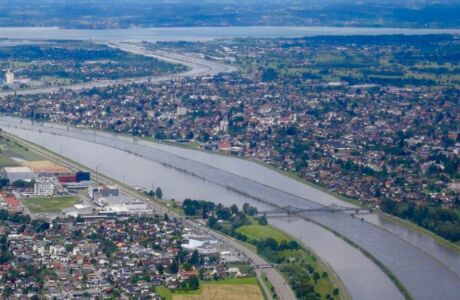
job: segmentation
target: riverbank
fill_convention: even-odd
[[[313,276],[313,272],[317,274],[321,274],[321,278],[314,282],[315,291],[319,293],[322,297],[331,296],[337,299],[348,300],[352,299],[345,286],[335,272],[310,248],[290,234],[268,224],[259,224],[256,218],[246,215],[248,224],[239,227],[234,229],[238,236],[246,236],[246,241],[240,238],[236,239],[247,248],[251,249],[255,252],[259,252],[256,246],[257,243],[268,239],[272,239],[279,243],[288,243],[294,241],[301,245],[299,250],[283,251],[279,251],[279,255],[284,258],[282,263],[278,268],[287,281],[292,275],[287,271],[283,271],[284,259],[291,262],[285,266],[304,263],[312,267],[311,276]],[[166,207],[173,210],[180,215],[190,217],[198,222],[203,222],[199,217],[199,215],[187,216],[184,210],[184,206],[179,206],[175,201],[167,200],[163,200],[148,196],[153,200],[157,200]],[[211,229],[216,230],[221,233],[228,234],[227,230],[219,230],[211,227]],[[229,227],[230,225],[223,221],[219,226]],[[261,255],[273,263],[275,263],[269,257]],[[327,276],[323,276],[326,272]],[[231,227],[234,227],[232,223]],[[195,209],[193,210],[198,213]]]
[[[154,204],[156,213],[170,213],[175,217],[182,218],[181,216],[176,214],[170,210],[165,210],[164,207],[154,200],[150,200],[143,195],[142,193],[130,186],[99,173],[79,163],[58,154],[29,141],[24,140],[16,136],[10,134],[6,134],[10,139],[35,151],[44,157],[62,164],[74,170],[85,170],[97,174],[97,180],[101,183],[114,184],[119,186],[121,191],[131,196],[133,196],[153,204]],[[286,279],[274,269],[270,268],[263,271],[269,279],[280,299],[294,300],[295,296],[287,283]],[[213,231],[208,230],[208,233],[215,232],[210,235],[227,244],[227,246],[233,249],[245,257],[249,261],[255,264],[265,264],[266,262],[263,258],[259,256],[252,251],[244,247],[235,241],[224,237],[224,236]],[[187,224],[193,228],[199,228],[198,224],[193,223],[186,219],[183,219]]]
[[[234,159],[240,159],[244,161],[249,161],[270,169],[280,174],[328,194],[347,203],[349,203],[359,207],[370,208],[369,206],[364,204],[358,200],[341,195],[322,186],[304,179],[292,172],[281,170],[273,166],[262,161],[250,158],[228,154],[220,152],[207,150],[202,148],[196,144],[191,145],[184,143],[179,143],[172,141],[166,141],[158,140],[148,137],[142,139],[150,142],[197,151],[200,151],[208,154],[217,155],[225,157],[230,157]],[[441,237],[436,234],[409,221],[384,213],[379,210],[374,210],[380,216],[391,222],[393,222],[408,229],[413,230],[425,236],[433,239],[438,243],[446,247],[455,252],[460,253],[460,246],[453,243]],[[134,136],[126,135],[125,136],[134,138],[132,137]]]
[[[15,120],[8,120],[4,125],[7,131],[54,150],[92,166],[96,166],[119,179],[129,175],[129,182],[137,186],[150,187],[153,182],[167,192],[180,185],[182,190],[191,192],[194,199],[214,199],[217,192],[219,196],[218,202],[227,204],[236,203],[242,205],[242,199],[263,209],[267,208],[243,197],[212,184],[215,180],[243,189],[251,194],[262,196],[275,203],[284,203],[300,207],[304,200],[280,192],[244,179],[230,174],[238,170],[252,178],[257,175],[257,180],[265,180],[266,185],[278,179],[283,183],[284,188],[296,193],[300,191],[290,189],[294,181],[285,179],[271,171],[266,170],[253,164],[243,163],[234,160],[215,158],[196,152],[181,151],[177,148],[160,147],[137,139],[118,138],[109,133],[99,134],[72,128],[60,128],[51,124],[43,126],[35,125],[29,128],[28,121],[24,121],[20,127],[15,127]],[[338,230],[370,251],[404,279],[404,285],[407,281],[413,291],[420,291],[419,287],[427,282],[438,282],[441,277],[444,283],[438,291],[453,291],[449,287],[453,277],[436,265],[434,261],[409,244],[366,223],[340,213],[333,217],[319,214],[313,217],[327,226]],[[388,277],[380,277],[379,272],[372,267],[372,273],[356,273],[356,269],[368,269],[369,259],[356,258],[357,268],[341,260],[335,259],[346,253],[348,257],[354,257],[360,251],[350,246],[345,246],[345,242],[338,238],[332,238],[333,234],[303,221],[274,220],[277,227],[288,229],[290,233],[309,243],[314,243],[314,249],[321,252],[334,267],[338,266],[341,273],[345,277],[347,285],[352,287],[357,298],[373,291],[380,296],[379,288],[385,286],[387,291],[390,287],[386,284]],[[167,161],[205,177],[211,181],[195,179],[160,164]],[[379,278],[379,285],[375,286],[376,281],[360,285],[363,290],[355,289],[353,279],[365,274],[373,274]],[[312,195],[314,200],[321,201],[323,196],[306,189],[306,197]],[[352,271],[352,278],[348,277],[349,272],[343,272],[344,262]],[[323,246],[342,250],[336,254]],[[406,268],[407,263],[415,260],[422,263],[410,264],[410,268]],[[180,193],[171,195],[177,199],[184,199]],[[215,168],[209,168],[198,161],[212,164]],[[428,267],[439,272],[424,272]],[[190,158],[190,160],[180,158],[179,154]],[[126,160],[130,160],[128,166],[121,163]],[[404,268],[400,268],[402,259],[405,263]],[[422,294],[430,295],[429,290]],[[366,282],[366,277],[359,281]],[[114,159],[120,163],[113,164]],[[224,173],[218,170],[223,167]],[[141,168],[149,168],[145,172]],[[392,295],[393,300],[399,298]],[[315,235],[319,240],[315,242]],[[170,185],[172,179],[175,183]],[[337,228],[338,223],[343,224]],[[284,200],[277,201],[280,197]]]

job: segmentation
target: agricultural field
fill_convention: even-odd
[[[231,40],[224,46],[217,42],[201,43],[179,43],[167,42],[159,43],[153,47],[161,48],[178,47],[185,51],[205,53],[208,57],[223,59],[228,55],[234,55],[235,63],[243,74],[247,77],[268,82],[276,80],[309,84],[313,82],[324,83],[332,82],[353,85],[369,84],[374,85],[409,87],[424,85],[429,86],[460,87],[459,48],[459,41],[454,37],[445,35],[408,36],[396,35],[387,36],[309,37],[295,39],[273,39]]]
[[[23,199],[22,202],[32,213],[59,213],[64,209],[72,206],[80,202],[78,197],[74,197],[68,196],[70,197],[43,197],[37,198]]]
[[[165,287],[157,287],[155,291],[167,300],[209,300],[213,299],[228,300],[260,300],[264,299],[262,292],[255,277],[250,277],[246,278],[237,278],[214,281],[202,281],[200,289],[196,291],[192,291],[173,293]]]

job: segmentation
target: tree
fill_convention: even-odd
[[[278,77],[278,73],[272,68],[268,68],[264,70],[261,77],[262,81],[266,82],[276,80]]]
[[[242,207],[242,209],[244,213],[248,213],[248,211],[250,207],[250,206],[249,204],[245,202]]]
[[[233,214],[237,214],[238,212],[238,206],[236,204],[232,204],[230,208],[230,209],[232,213]]]
[[[193,275],[189,278],[189,286],[191,289],[195,289],[195,290],[199,288],[199,280],[197,276]]]
[[[267,225],[268,223],[268,222],[265,216],[262,216],[258,218],[258,221],[260,225]]]
[[[163,193],[160,187],[157,187],[157,189],[155,191],[156,198],[157,197],[160,199],[162,199],[163,195]]]
[[[164,270],[164,269],[163,265],[159,263],[159,264],[156,265],[156,268],[159,274],[163,274]]]
[[[196,266],[197,265],[198,265],[200,261],[200,257],[198,251],[195,249],[192,253],[192,254],[189,260],[189,263]]]
[[[220,219],[225,220],[229,220],[231,216],[231,212],[229,208],[222,208],[217,210],[216,214]]]
[[[192,265],[189,263],[187,262],[183,264],[182,267],[185,271],[190,271],[192,269]]]
[[[0,189],[9,185],[9,179],[7,178],[1,178],[0,181]]]
[[[176,261],[174,260],[169,267],[169,272],[173,274],[177,274],[178,270],[178,265]]]
[[[207,224],[209,227],[214,229],[218,222],[217,218],[214,217],[214,216],[210,216],[212,217],[208,218],[208,224]]]
[[[196,214],[196,211],[194,207],[190,205],[188,205],[183,207],[185,215],[190,216],[192,216]]]

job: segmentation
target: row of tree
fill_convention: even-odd
[[[387,213],[409,220],[420,226],[428,229],[448,240],[455,242],[460,241],[460,215],[455,211],[444,209],[438,206],[431,205],[431,206],[426,205],[422,206],[407,202],[397,202],[390,199],[383,199],[380,204],[382,210]]]

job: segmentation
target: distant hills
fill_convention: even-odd
[[[359,1],[329,0],[204,0],[135,0],[128,1],[112,0],[0,0],[0,26],[56,26],[68,28],[100,28],[203,26],[243,26],[264,25],[329,26],[416,27],[452,28],[460,26],[460,0],[410,0],[406,1],[388,0],[363,0]]]

